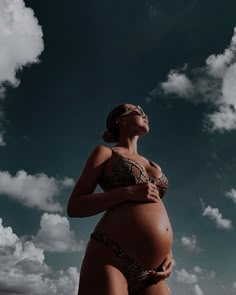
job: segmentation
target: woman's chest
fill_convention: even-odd
[[[108,161],[104,169],[102,180],[99,185],[105,190],[118,187],[132,185],[145,182],[151,182],[155,184],[160,191],[162,195],[165,193],[164,190],[167,189],[168,181],[164,173],[161,173],[161,176],[157,178],[153,177],[148,174],[146,169],[136,161],[132,159],[128,159],[123,157],[114,157],[109,161]],[[154,168],[148,167],[149,171]],[[154,169],[158,170],[156,167]],[[154,172],[151,173],[155,175]]]

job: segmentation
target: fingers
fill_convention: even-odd
[[[134,201],[141,201],[141,202],[145,201],[152,202],[158,202],[160,199],[159,192],[156,186],[156,185],[153,184],[149,182],[142,182],[144,183],[137,184],[133,186],[130,187],[130,193],[129,200]]]
[[[172,260],[170,261],[166,259],[163,264],[162,267],[163,271],[164,271],[170,268],[172,263]]]
[[[166,279],[171,275],[171,271],[167,270],[165,271],[159,272],[155,272],[155,270],[152,274],[152,278],[154,279],[154,281],[158,282],[158,281]]]
[[[151,195],[147,195],[147,200],[153,202],[159,202],[159,198],[158,195],[154,195],[150,194]]]
[[[172,264],[170,261],[166,268],[164,264],[163,263],[162,269],[164,270],[156,272],[157,271],[153,270],[152,275],[153,279],[157,282],[159,280],[165,279],[169,277],[171,275],[172,271]]]
[[[159,201],[160,197],[159,198],[159,193],[157,189],[156,185],[155,185],[151,183],[147,183],[147,198],[152,201],[156,202]]]
[[[170,276],[171,272],[170,268],[169,270],[168,268],[167,270],[159,272],[156,272],[156,275],[162,277],[166,277]]]

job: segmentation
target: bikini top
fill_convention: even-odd
[[[106,164],[106,170],[105,168],[101,179],[99,182],[100,187],[105,191],[115,188],[119,187],[132,185],[149,181],[150,182],[155,184],[159,192],[160,197],[162,198],[166,192],[168,187],[168,180],[162,171],[162,175],[160,177],[156,178],[149,176],[145,168],[136,161],[132,159],[122,156],[119,152],[114,150],[110,147],[112,151],[112,156],[107,160]],[[149,160],[150,165],[158,169],[154,163]]]

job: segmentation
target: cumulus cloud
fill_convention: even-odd
[[[196,267],[193,267],[193,272],[197,274],[199,278],[200,275],[202,278],[213,279],[215,278],[215,271],[210,271],[206,269],[204,269],[198,266],[194,266]]]
[[[233,228],[232,223],[230,220],[223,218],[223,217],[218,208],[213,208],[210,206],[205,207],[207,208],[203,208],[203,212],[202,215],[208,217],[215,222],[217,228],[222,229],[229,230]]]
[[[230,46],[226,49],[225,50],[223,54],[214,55],[214,54],[209,56],[206,61],[207,67],[209,74],[215,77],[221,78],[224,77],[225,73],[226,73],[229,66],[235,61],[236,47],[236,27],[234,30],[234,34],[231,41]]]
[[[68,219],[57,214],[52,214],[44,213],[41,218],[40,225],[40,229],[36,236],[35,236],[33,240],[36,245],[42,248],[47,251],[52,252],[66,252],[79,251],[83,251],[85,247],[85,244],[83,240],[77,241],[74,233],[70,229],[70,225]]]
[[[24,239],[17,236],[13,231],[11,227],[4,227],[2,224],[2,220],[0,217],[0,294],[10,294],[14,295],[16,294],[33,295],[31,294],[40,295],[66,295],[70,294],[75,295],[77,294],[79,275],[77,268],[73,267],[70,267],[66,270],[53,271],[53,269],[45,263],[44,250],[36,245],[31,241],[24,241]]]
[[[222,54],[215,55],[213,54],[208,57],[204,66],[199,68],[189,69],[187,64],[182,69],[176,70],[171,70],[167,77],[167,81],[160,84],[158,88],[150,93],[153,97],[161,91],[165,94],[174,94],[193,103],[208,103],[211,107],[212,111],[205,115],[203,122],[204,129],[211,132],[217,131],[221,132],[235,130],[236,128],[236,82],[235,84],[236,76],[236,27],[230,44]]]
[[[198,278],[196,274],[187,272],[184,268],[183,269],[175,271],[175,281],[177,282],[188,286],[190,292],[195,295],[204,295],[204,294],[200,287],[198,283]]]
[[[236,190],[235,189],[231,189],[230,191],[225,193],[226,197],[230,198],[235,204],[236,202]]]
[[[4,247],[13,245],[18,239],[17,235],[14,234],[11,227],[3,227],[2,224],[2,220],[0,217],[0,246],[1,248]]]
[[[193,294],[198,295],[204,295],[204,294],[199,285],[197,284],[196,283],[193,287]]]
[[[169,94],[174,93],[178,94],[180,96],[187,97],[193,94],[194,88],[192,83],[190,79],[183,73],[179,73],[178,71],[172,70],[171,71],[168,75],[168,80],[165,82],[161,83],[161,86],[165,94]]]
[[[216,274],[214,270],[213,270],[207,273],[208,280],[209,279],[214,279],[216,276]]]
[[[1,132],[0,130],[0,146],[2,146],[2,147],[6,145],[6,142],[4,140],[4,133],[5,133],[3,129]]]
[[[38,58],[44,49],[42,29],[37,20],[32,9],[25,6],[24,0],[0,0],[0,42],[1,46],[0,55],[0,94],[3,95],[5,91],[6,84],[10,84],[16,88],[19,84],[19,80],[16,76],[17,71],[22,69],[25,66],[30,64],[39,62]]]
[[[10,294],[14,295],[18,294],[31,295],[33,294],[38,295],[69,295],[67,294],[77,295],[78,289],[79,274],[76,267],[70,267],[66,270],[62,270],[46,275],[39,272],[33,274],[27,273],[16,267],[10,271],[12,272],[4,272],[0,271],[0,294]]]
[[[176,270],[176,278],[175,276],[176,281],[182,283],[191,285],[194,284],[198,282],[198,279],[196,274],[192,274],[188,272],[184,269],[184,268],[180,270]]]
[[[14,199],[19,201],[25,205],[29,207],[35,207],[39,209],[49,211],[51,212],[62,211],[62,208],[60,204],[54,200],[54,197],[59,194],[60,190],[68,187],[73,185],[74,183],[73,179],[67,178],[63,180],[58,180],[52,177],[48,177],[45,173],[41,173],[34,175],[27,174],[24,170],[21,170],[16,173],[16,176],[12,176],[6,171],[0,171],[0,194],[6,195]]]
[[[63,187],[68,187],[68,188],[72,187],[75,183],[73,179],[71,178],[65,177],[64,180],[61,181]]]
[[[203,272],[202,268],[198,267],[200,266],[195,266],[193,269],[194,272],[198,274],[201,274]]]
[[[10,85],[14,87],[18,87],[20,83],[18,72],[22,70],[24,66],[28,66],[34,63],[38,63],[40,55],[44,49],[42,29],[37,20],[32,9],[25,6],[24,0],[1,0],[0,3],[0,97],[2,98],[5,96],[6,86]],[[4,138],[4,133],[3,126],[0,125],[0,147],[4,147],[6,144]],[[0,113],[0,120],[1,116],[1,110]]]
[[[195,235],[191,235],[193,236],[188,237],[190,236],[183,236],[181,239],[181,245],[187,250],[191,252],[193,252],[198,253],[202,251],[200,247],[197,244],[197,239]]]

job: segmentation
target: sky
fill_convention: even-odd
[[[169,188],[163,200],[173,228],[174,236],[173,248],[174,264],[172,276],[167,280],[173,295],[236,295],[235,237],[236,217],[236,153],[236,2],[232,0],[171,0],[69,1],[0,0],[0,262],[0,294],[77,295],[80,269],[89,235],[103,214],[84,218],[69,218],[65,210],[73,186],[79,177],[88,156],[95,146],[107,144],[103,142],[101,136],[105,128],[105,120],[108,113],[113,107],[121,103],[130,103],[142,106],[150,119],[150,132],[139,140],[139,153],[157,162],[169,180]]]

